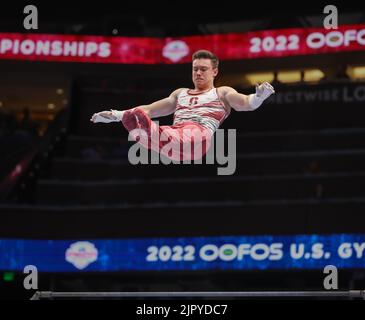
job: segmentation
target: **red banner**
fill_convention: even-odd
[[[202,49],[212,50],[222,60],[231,60],[305,55],[349,51],[365,50],[365,25],[344,25],[335,30],[327,30],[323,28],[300,28],[225,34],[220,34],[204,36],[194,36],[175,38],[147,38],[64,35],[30,34],[0,33],[0,59],[75,62],[135,64],[159,64],[190,63],[192,53],[197,50]]]

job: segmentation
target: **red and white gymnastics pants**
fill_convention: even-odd
[[[122,122],[124,126],[129,132],[131,137],[145,148],[154,150],[173,160],[183,161],[186,160],[194,160],[202,158],[209,149],[213,133],[209,130],[196,122],[190,121],[185,121],[181,123],[169,126],[160,126],[153,122],[150,118],[142,109],[137,107],[133,109],[125,111],[122,118]]]

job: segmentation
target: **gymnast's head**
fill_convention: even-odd
[[[213,53],[207,50],[197,50],[192,56],[192,80],[195,86],[195,89],[202,90],[206,90],[212,88],[214,85],[214,79],[218,73],[218,69],[219,61],[217,56]]]

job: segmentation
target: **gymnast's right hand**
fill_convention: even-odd
[[[102,111],[97,113],[96,113],[91,117],[90,121],[94,123],[98,123],[99,122],[104,123],[108,123],[113,122],[120,121],[113,113],[112,111]]]

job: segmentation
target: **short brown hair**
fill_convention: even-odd
[[[192,61],[193,61],[197,59],[210,59],[212,64],[213,68],[218,68],[219,62],[218,57],[213,53],[207,50],[197,50],[192,56]]]

